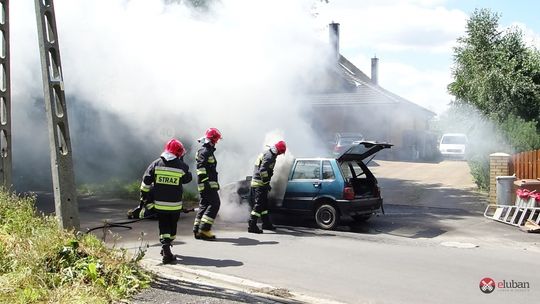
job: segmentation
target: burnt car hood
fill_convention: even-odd
[[[361,141],[363,142],[356,143],[340,154],[336,159],[337,161],[341,162],[355,160],[362,161],[367,158],[384,149],[392,147],[394,145],[387,143],[381,143],[369,141]]]

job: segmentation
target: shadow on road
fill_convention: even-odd
[[[242,237],[238,237],[240,238],[218,238],[213,242],[226,242],[231,243],[236,246],[245,246],[264,245],[272,245],[279,244],[279,242],[275,241],[261,241],[254,239]]]
[[[404,180],[380,178],[379,181],[384,199],[385,215],[374,216],[366,222],[356,222],[349,218],[344,218],[336,230],[343,232],[349,232],[361,234],[385,234],[409,238],[434,238],[461,227],[465,227],[481,220],[483,211],[486,205],[486,196],[473,190],[456,189],[442,186],[441,184],[422,184]],[[297,227],[316,228],[313,218],[307,217],[289,216],[281,214],[274,219],[277,224],[295,227],[289,229],[290,234],[296,236],[329,236],[333,234],[320,230],[310,232],[309,229],[295,228]],[[285,229],[281,228],[279,234]]]
[[[486,205],[486,195],[473,190],[445,187],[439,183],[420,183],[407,180],[387,178],[378,178],[379,184],[384,199],[385,215],[375,216],[366,222],[355,222],[351,219],[344,219],[336,230],[361,234],[386,234],[409,238],[434,238],[461,227],[473,224],[479,220]],[[124,220],[120,217],[135,204],[131,201],[115,200],[97,200],[93,198],[87,198],[79,200],[82,227],[89,227],[104,226],[102,218],[115,217],[117,221]],[[332,231],[312,230],[316,227],[313,217],[292,216],[277,213],[272,215],[273,221],[279,227],[274,233],[299,237],[328,236],[336,236]],[[279,243],[274,241],[260,241],[255,238],[238,237],[240,238],[218,238],[216,242],[228,242],[235,246],[245,246],[274,245]],[[129,228],[115,227],[106,227],[102,229],[97,229],[93,233],[103,238],[112,230],[124,235],[133,234],[133,238],[137,239],[136,233],[129,232]],[[144,226],[148,232],[156,229],[157,223],[142,223],[134,225],[140,230]],[[50,210],[52,206],[43,206],[45,201],[38,195],[39,210]],[[180,222],[191,221],[191,215],[182,215]],[[47,204],[54,205],[50,197]],[[109,219],[108,222],[117,222]]]
[[[420,183],[406,180],[382,178],[378,178],[379,183],[385,204],[394,204],[412,206],[434,207],[454,209],[460,209],[471,212],[482,213],[487,201],[486,195],[478,192],[472,189],[459,189],[447,187],[439,183]]]
[[[289,227],[278,227],[277,231],[276,229],[276,234],[280,234],[289,235],[297,237],[303,237],[324,236],[336,236],[335,234],[329,233],[323,233],[311,231],[306,229]],[[310,227],[310,228],[314,227],[314,223],[309,223],[309,221],[307,221],[303,224],[309,224],[304,227]],[[282,223],[287,223],[287,217],[283,217],[285,218],[280,218],[279,222]],[[289,218],[289,224],[292,219],[293,218]]]
[[[196,283],[165,278],[158,276],[152,284],[150,289],[144,291],[132,299],[132,303],[136,304],[157,303],[168,303],[172,299],[178,303],[267,303],[258,300],[246,293],[229,290],[223,288]]]
[[[242,266],[243,262],[238,261],[234,260],[222,260],[214,259],[199,257],[187,256],[183,255],[175,254],[175,256],[178,260],[176,264],[186,265],[207,266],[213,266],[218,268],[229,267],[235,267]]]

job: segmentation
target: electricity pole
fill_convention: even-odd
[[[71,144],[68,123],[68,114],[65,97],[62,70],[56,24],[53,0],[35,0],[35,5],[41,60],[45,107],[47,115],[51,156],[51,164],[56,215],[62,227],[76,230],[80,229],[79,215],[74,176]]]
[[[10,59],[9,6],[9,0],[0,0],[0,57],[0,185],[6,190],[10,189],[12,184],[12,162],[11,123],[11,111],[10,68]]]

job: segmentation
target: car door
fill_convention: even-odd
[[[283,203],[283,208],[287,209],[302,210],[312,210],[312,204],[313,200],[318,194],[321,188],[321,160],[297,160],[295,163],[287,184],[287,186]]]

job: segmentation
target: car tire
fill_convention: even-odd
[[[337,209],[333,205],[329,204],[322,204],[316,209],[315,214],[315,220],[318,227],[325,230],[333,230],[338,226],[339,222],[339,213]]]
[[[356,215],[352,216],[353,220],[358,223],[360,223],[368,221],[372,216],[371,214],[366,214],[368,215]]]

